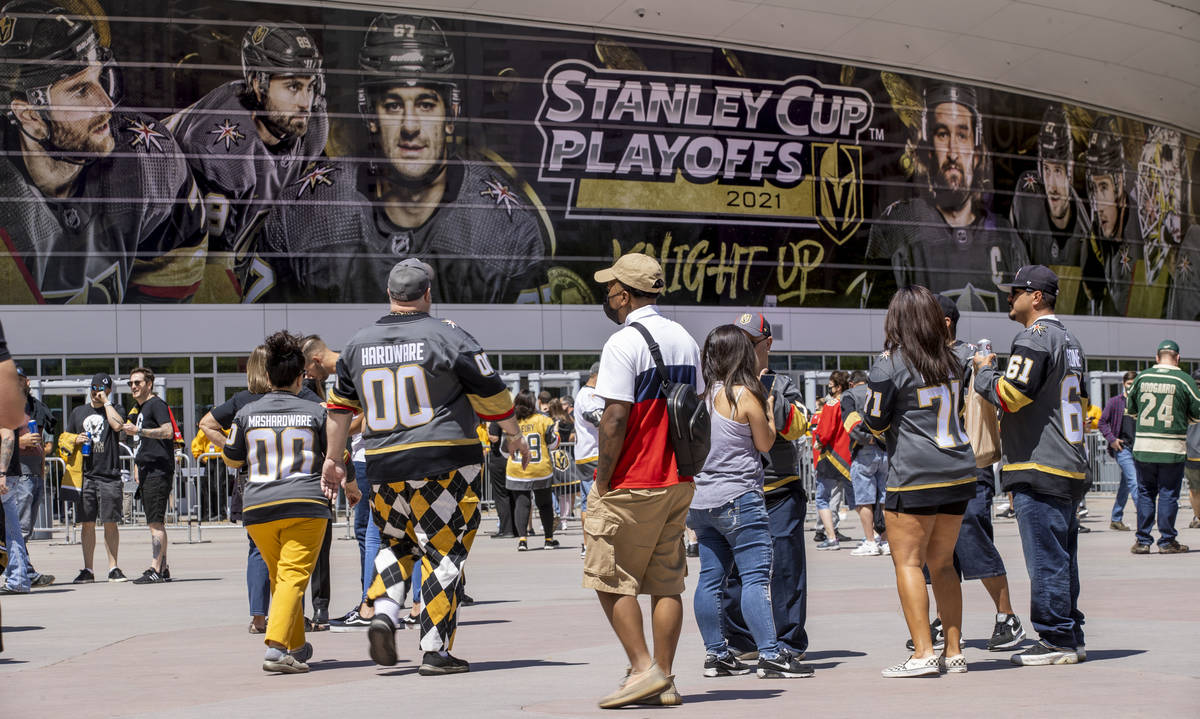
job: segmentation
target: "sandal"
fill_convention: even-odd
[[[261,629],[257,627],[253,621],[251,621],[248,626],[248,634],[265,634],[265,626]]]

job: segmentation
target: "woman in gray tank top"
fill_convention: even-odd
[[[702,354],[702,367],[711,419],[710,451],[700,474],[695,477],[695,493],[690,507],[688,525],[697,532],[702,569],[694,597],[694,612],[706,648],[704,676],[711,677],[748,673],[753,669],[733,656],[724,635],[722,616],[724,588],[735,562],[742,582],[741,610],[759,651],[757,673],[760,678],[786,678],[812,676],[812,669],[801,664],[778,644],[769,591],[772,556],[772,544],[763,492],[763,464],[760,453],[768,451],[774,443],[773,398],[768,398],[756,371],[756,357],[748,335],[734,325],[721,325],[708,334]]]

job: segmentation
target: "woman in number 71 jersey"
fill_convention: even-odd
[[[975,460],[969,441],[960,423],[962,369],[952,350],[941,307],[931,292],[920,285],[901,288],[891,300],[885,322],[885,348],[874,363],[868,381],[869,393],[862,420],[874,434],[886,437],[889,463],[885,503],[885,517],[902,607],[915,649],[910,659],[883,670],[883,677],[935,676],[942,671],[966,672],[966,662],[961,650],[961,589],[953,564],[953,553],[964,512],[975,491]],[[942,657],[935,656],[929,625],[928,599],[922,567],[927,565],[945,634],[945,649]]]

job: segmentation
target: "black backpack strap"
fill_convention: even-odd
[[[636,329],[643,337],[647,344],[652,357],[655,363],[660,382],[665,388],[670,382],[658,343],[654,339],[647,329],[641,323],[634,322],[629,325]]]

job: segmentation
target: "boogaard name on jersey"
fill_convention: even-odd
[[[313,425],[316,419],[312,416],[307,414],[253,414],[246,418],[246,429],[265,428],[309,427]]]
[[[394,345],[370,346],[364,347],[360,349],[362,365],[386,365],[398,363],[423,362],[425,358],[425,342],[414,342]]]
[[[1174,392],[1177,386],[1174,383],[1144,382],[1140,385],[1140,389],[1147,392],[1158,394],[1170,394]]]

